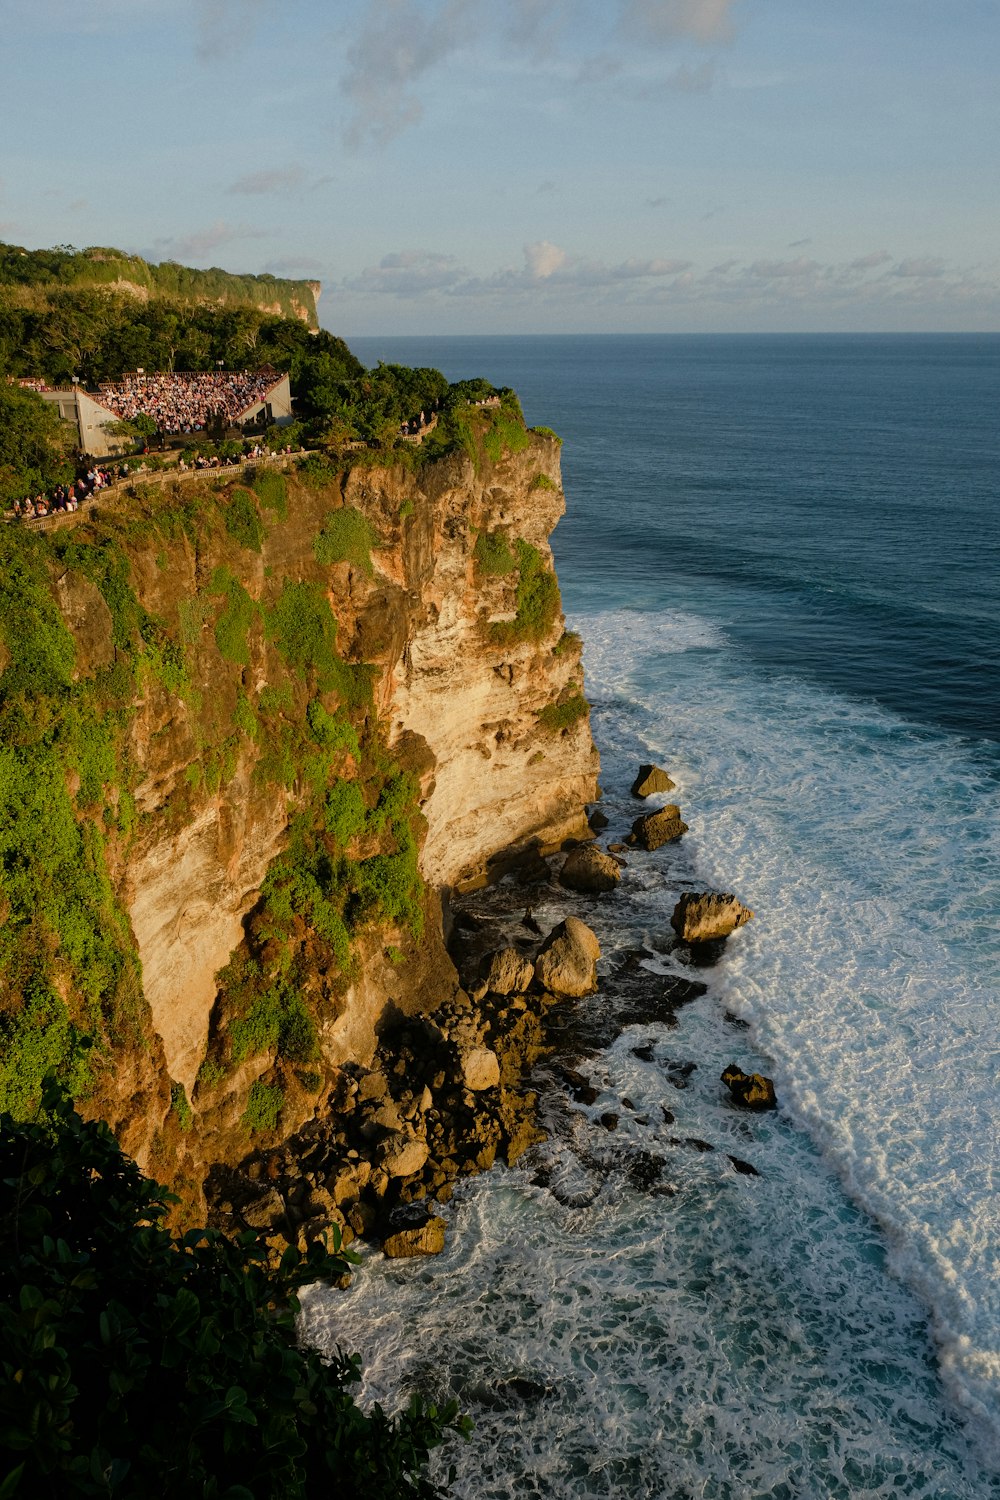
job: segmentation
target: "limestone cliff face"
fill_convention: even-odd
[[[159,1082],[131,1081],[128,1105],[101,1106],[130,1127],[129,1145],[147,1165],[162,1145],[169,1079],[195,1100],[200,1145],[174,1143],[195,1176],[216,1153],[233,1159],[246,1146],[246,1092],[279,1065],[273,1045],[246,1052],[224,1079],[205,1073],[208,1044],[220,1046],[230,1020],[216,977],[240,947],[269,869],[288,842],[290,821],[315,795],[301,773],[282,779],[267,771],[295,715],[316,690],[312,669],[289,672],[291,619],[283,643],[272,622],[291,589],[306,587],[327,600],[336,620],[338,656],[347,664],[370,664],[374,718],[391,757],[418,780],[426,829],[418,859],[426,885],[424,934],[418,942],[389,920],[361,928],[350,967],[340,975],[301,917],[303,951],[319,955],[302,983],[317,1016],[320,1084],[284,1084],[283,1133],[327,1107],[331,1077],[346,1060],[369,1061],[383,1016],[432,1009],[455,992],[458,980],[442,946],[439,890],[478,881],[506,851],[589,837],[583,806],[597,795],[597,758],[583,706],[579,641],[565,634],[559,607],[524,624],[520,572],[483,569],[477,543],[489,536],[531,552],[544,575],[552,568],[548,538],[563,509],[557,440],[534,434],[527,448],[492,461],[453,455],[419,469],[357,466],[340,476],[290,478],[284,519],[260,507],[264,524],[258,552],[220,525],[178,526],[170,537],[121,537],[141,604],[183,641],[188,673],[186,690],[149,679],[132,723],[129,752],[135,771],[136,833],[109,846],[111,873],[135,933],[154,1038],[149,1063]],[[114,657],[107,604],[92,584],[69,569],[57,584],[57,603],[76,640],[79,670],[96,671]],[[317,540],[339,511],[363,520],[372,547],[331,562]],[[235,490],[216,481],[218,513],[229,516]],[[342,694],[329,685],[315,700],[334,713]],[[343,751],[343,775],[360,775],[360,761]],[[135,1099],[145,1091],[145,1130],[135,1123]],[[377,847],[360,834],[351,848],[360,858]],[[573,714],[552,713],[570,699],[579,706]]]

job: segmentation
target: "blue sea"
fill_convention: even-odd
[[[682,973],[664,941],[679,890],[730,889],[756,911],[674,1029],[632,1026],[584,1068],[601,1092],[596,1105],[553,1109],[545,1166],[560,1195],[535,1182],[530,1164],[465,1183],[452,1204],[445,1254],[413,1265],[367,1258],[348,1294],[311,1293],[305,1325],[316,1340],[357,1348],[365,1364],[364,1396],[396,1409],[417,1389],[458,1397],[477,1425],[471,1441],[448,1449],[460,1497],[563,1496],[591,1500],[812,1500],[817,1497],[1000,1497],[1000,1041],[1000,336],[574,337],[497,338],[354,339],[360,358],[435,365],[453,379],[480,374],[519,391],[528,421],[561,433],[567,513],[552,539],[567,614],[581,635],[610,834],[624,831],[637,810],[628,788],[641,760],[669,768],[690,834],[655,855],[632,855],[618,892],[581,909],[598,932],[607,958],[642,945],[654,971]],[[781,1107],[775,1116],[744,1117],[724,1102],[718,1074],[730,1060],[774,1078]],[[643,1193],[616,1164],[638,1148],[666,1155],[672,1195]],[[715,1151],[682,1150],[670,1139],[700,1138]],[[751,1162],[760,1176],[736,1175],[729,1155]],[[609,1109],[621,1116],[613,1136],[598,1121]],[[558,920],[558,901],[535,915]]]

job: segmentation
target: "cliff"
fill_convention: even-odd
[[[200,271],[169,260],[158,264],[110,247],[91,247],[80,251],[67,247],[33,251],[0,242],[0,284],[12,295],[29,296],[32,291],[50,294],[71,288],[124,292],[145,302],[154,297],[189,306],[251,307],[274,315],[301,320],[312,328],[318,328],[318,304],[322,286],[316,281],[279,278],[268,274],[238,274],[215,268]]]
[[[43,537],[6,530],[0,652],[0,847],[5,869],[0,955],[3,1107],[25,1108],[46,1066],[63,1070],[91,1113],[101,1113],[140,1163],[197,1201],[206,1171],[282,1139],[334,1108],[344,1065],[369,1063],[386,1020],[424,1014],[455,998],[459,980],[443,946],[440,892],[481,881],[509,851],[588,837],[583,805],[595,797],[597,761],[583,700],[579,641],[564,632],[548,538],[563,509],[557,439],[521,431],[514,445],[481,442],[430,463],[362,460],[338,472],[313,458],[288,478],[270,470],[186,483],[96,506],[75,525]]]

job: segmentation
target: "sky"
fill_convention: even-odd
[[[0,68],[0,238],[29,247],[111,245],[157,260],[322,280],[321,322],[337,334],[617,332],[1000,331],[1000,0],[6,0]]]

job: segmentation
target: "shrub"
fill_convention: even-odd
[[[370,577],[374,574],[370,551],[379,546],[379,538],[363,513],[351,506],[343,506],[330,515],[314,541],[314,554],[318,562],[327,566],[346,561]]]
[[[286,476],[278,470],[267,468],[261,468],[256,470],[248,470],[247,474],[253,489],[263,505],[275,512],[279,519],[283,521],[287,518],[288,510]]]
[[[228,570],[219,567],[213,575],[210,585],[211,591],[224,597],[223,609],[217,620],[214,633],[218,648],[224,659],[237,665],[246,666],[250,664],[248,633],[258,614],[258,608],[245,588]]]
[[[516,613],[515,620],[495,623],[491,628],[492,638],[498,643],[508,643],[516,641],[540,641],[551,631],[559,612],[561,600],[555,575],[546,565],[541,552],[520,538],[515,545],[519,574],[515,597]]]
[[[243,548],[260,554],[265,536],[265,530],[252,496],[247,490],[238,487],[233,492],[224,508],[223,514],[227,531]]]
[[[480,532],[473,551],[476,564],[482,574],[489,576],[502,576],[515,572],[518,567],[518,561],[511,549],[505,533],[501,530]]]
[[[247,1105],[243,1117],[243,1121],[251,1131],[275,1131],[284,1103],[284,1091],[279,1085],[268,1085],[258,1079],[250,1088]]]
[[[539,712],[537,716],[539,726],[550,733],[562,732],[572,727],[589,714],[589,706],[582,694],[577,691],[561,701],[548,705]]]
[[[534,477],[530,486],[531,490],[557,491],[559,487],[556,482],[552,480],[550,476],[544,473],[539,473]]]
[[[171,1088],[171,1107],[177,1118],[180,1129],[185,1132],[189,1131],[193,1124],[193,1111],[182,1083],[172,1081]]]
[[[453,1404],[439,1411],[415,1399],[407,1412],[390,1422],[378,1406],[365,1413],[355,1405],[349,1387],[359,1379],[359,1360],[340,1351],[329,1358],[296,1343],[297,1289],[306,1282],[343,1277],[351,1258],[314,1244],[305,1257],[291,1247],[273,1269],[257,1236],[196,1229],[177,1237],[162,1227],[169,1196],[124,1156],[104,1124],[84,1123],[51,1085],[46,1092],[47,1123],[0,1120],[0,1490],[7,1500],[76,1500],[100,1496],[170,1500],[326,1500],[335,1494],[358,1494],[369,1500],[432,1500],[436,1493],[423,1472],[428,1455],[449,1429],[468,1430]],[[273,1091],[259,1085],[256,1099],[267,1118],[275,1117]]]

